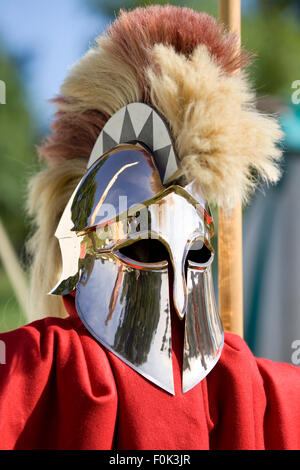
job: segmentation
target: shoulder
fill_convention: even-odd
[[[244,375],[247,370],[253,373],[258,373],[258,367],[257,369],[256,359],[245,341],[239,336],[235,334],[229,333],[225,333],[224,338],[224,344],[221,356],[218,364],[223,371],[232,374],[237,375],[241,374]]]
[[[241,337],[226,332],[223,350],[219,361],[209,376],[208,381],[211,387],[220,389],[226,394],[247,397],[245,401],[250,405],[251,399],[256,407],[259,403],[262,409],[268,404],[268,410],[273,405],[277,411],[284,408],[288,411],[299,414],[299,424],[300,422],[300,403],[298,398],[300,395],[300,368],[287,363],[279,363],[267,359],[255,357],[245,341]]]
[[[290,364],[281,362],[275,362],[268,359],[255,357],[245,341],[240,336],[229,333],[225,333],[225,338],[224,345],[220,360],[220,366],[233,374],[233,369],[244,376],[250,372],[258,376],[264,385],[271,381],[274,385],[283,386],[291,382],[295,384],[295,386],[300,387],[300,368]]]
[[[0,339],[5,349],[7,365],[16,355],[24,358],[33,360],[38,359],[43,359],[52,354],[55,347],[72,343],[78,335],[74,329],[70,318],[61,318],[47,317],[36,321],[14,330],[0,334]]]
[[[248,368],[252,366],[264,381],[271,380],[275,386],[275,384],[282,385],[287,383],[287,381],[295,381],[296,386],[300,386],[300,367],[287,363],[281,362],[277,362],[264,358],[259,358],[254,355],[244,340],[237,335],[229,333],[225,333],[224,349],[221,358],[221,362],[226,363],[231,363],[242,366],[247,362]]]
[[[80,321],[71,317],[63,318],[48,317],[33,322],[15,330],[0,334],[0,340],[2,348],[2,367],[0,364],[0,375],[9,375],[13,372],[25,373],[28,371],[35,371],[36,374],[41,373],[45,374],[54,367],[63,370],[81,370],[89,368],[91,363],[98,363],[101,374],[104,370],[110,377],[112,374],[107,354],[103,347],[90,336]]]

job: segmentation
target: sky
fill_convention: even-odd
[[[0,0],[0,40],[8,54],[22,60],[23,64],[21,71],[30,104],[36,117],[41,120],[42,127],[48,127],[52,119],[54,106],[46,101],[58,94],[59,88],[71,65],[77,61],[93,42],[93,38],[102,32],[110,19],[94,13],[87,8],[83,0]]]

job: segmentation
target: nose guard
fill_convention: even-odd
[[[76,289],[75,301],[78,314],[85,326],[97,340],[143,376],[170,393],[174,394],[170,302],[174,305],[177,315],[185,324],[182,381],[182,392],[187,392],[204,378],[218,361],[223,344],[223,328],[216,308],[211,271],[212,251],[208,260],[198,260],[196,255],[202,249],[194,250],[195,241],[211,249],[212,222],[205,202],[192,183],[184,187],[173,185],[166,188],[162,183],[162,171],[158,172],[154,156],[143,145],[120,145],[109,151],[93,163],[75,191],[64,212],[56,233],[59,240],[63,258],[63,271],[60,281],[50,293],[58,295],[64,295]],[[124,255],[123,248],[144,239],[158,240],[166,247],[173,270],[173,295],[169,298],[169,269],[167,260],[144,262]]]

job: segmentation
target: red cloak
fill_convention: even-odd
[[[1,334],[0,338],[5,344],[6,364],[0,364],[0,449],[106,449],[131,450],[136,449],[171,450],[218,449],[300,449],[300,367],[255,358],[243,340],[234,334],[225,334],[225,343],[219,362],[202,382],[184,395],[181,390],[182,329],[178,321],[173,321],[172,331],[174,379],[176,395],[172,396],[144,378],[103,347],[90,335],[76,314],[73,296],[67,296],[64,301],[69,315],[67,319],[47,318],[10,332]]]

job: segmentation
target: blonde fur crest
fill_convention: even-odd
[[[165,117],[170,124],[176,143],[177,153],[181,161],[182,172],[190,179],[197,179],[209,202],[216,204],[225,209],[231,209],[240,200],[246,202],[255,185],[253,170],[267,182],[275,183],[281,174],[277,164],[281,157],[281,151],[276,145],[283,135],[277,122],[273,118],[259,114],[255,108],[255,95],[251,90],[245,76],[242,72],[230,75],[226,74],[216,63],[205,46],[198,46],[189,58],[175,52],[173,48],[157,44],[153,51],[153,66],[148,69],[152,103]]]
[[[80,112],[92,109],[97,109],[109,116],[113,114],[119,109],[127,104],[140,100],[140,92],[138,83],[133,70],[128,65],[124,63],[107,51],[106,47],[109,41],[106,37],[98,39],[98,46],[89,50],[78,63],[73,66],[69,75],[61,87],[61,92],[64,97],[72,99],[66,106],[64,102],[58,104],[58,109],[63,110]]]

